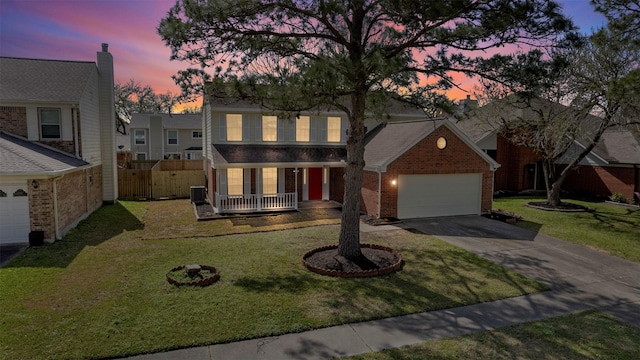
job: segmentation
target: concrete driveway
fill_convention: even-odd
[[[592,308],[604,308],[636,325],[640,326],[640,264],[611,256],[606,253],[530,231],[508,224],[478,216],[436,218],[403,220],[403,227],[414,229],[470,251],[510,269],[546,284],[560,296],[572,296],[590,303]]]

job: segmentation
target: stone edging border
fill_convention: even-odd
[[[183,266],[178,266],[173,268],[166,274],[166,278],[169,283],[176,286],[182,286],[186,285],[191,286],[198,286],[203,287],[208,286],[214,283],[219,280],[220,276],[216,268],[212,266],[204,265],[199,266],[204,270],[209,270],[213,275],[199,280],[187,281],[178,281],[172,278],[170,275],[171,272],[177,271],[185,268],[184,264]]]
[[[344,278],[358,278],[379,276],[384,275],[400,270],[402,267],[404,262],[400,254],[395,249],[373,244],[361,244],[361,248],[367,248],[386,251],[393,254],[398,260],[397,262],[387,267],[377,269],[358,271],[346,271],[330,270],[311,265],[305,260],[314,254],[323,251],[337,249],[338,245],[333,245],[316,248],[306,253],[302,259],[303,264],[308,270],[321,275]]]
[[[535,205],[530,202],[526,202],[528,203],[525,203],[525,206],[536,209],[546,211],[567,212],[591,212],[595,211],[592,208],[584,207],[584,209],[567,209],[555,208],[551,208],[540,206]]]

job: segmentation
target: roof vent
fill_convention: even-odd
[[[106,43],[102,43],[102,52],[108,52],[108,44]]]

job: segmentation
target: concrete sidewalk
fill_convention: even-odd
[[[640,265],[543,235],[477,216],[403,221],[403,227],[416,229],[473,252],[522,274],[548,284],[552,289],[547,292],[444,310],[332,327],[300,333],[185,349],[163,353],[144,355],[128,358],[140,360],[187,359],[197,360],[250,359],[327,359],[358,354],[438,339],[454,337],[596,308],[607,311],[635,325],[640,327]],[[390,226],[384,230],[365,227],[365,231],[382,231],[396,228]]]

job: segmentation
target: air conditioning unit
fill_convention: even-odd
[[[190,189],[190,199],[191,203],[200,204],[205,203],[206,201],[206,187],[204,186],[191,186]]]

